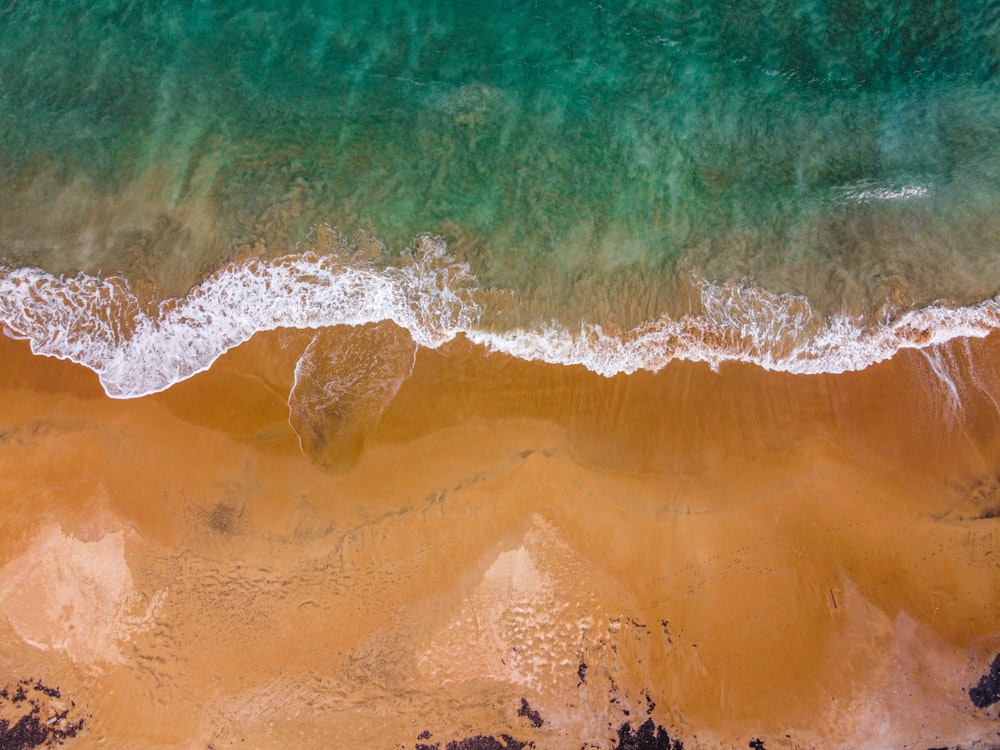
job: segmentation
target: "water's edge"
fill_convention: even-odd
[[[752,286],[690,278],[691,312],[677,316],[665,315],[628,329],[587,321],[574,328],[555,322],[506,327],[487,321],[497,299],[518,303],[514,292],[479,287],[467,264],[454,260],[443,240],[424,235],[395,265],[385,266],[357,254],[299,253],[266,260],[257,258],[225,265],[183,297],[149,301],[124,277],[102,278],[85,274],[62,278],[35,268],[0,268],[0,320],[7,336],[29,340],[34,353],[73,361],[97,372],[108,397],[133,398],[158,392],[209,368],[219,356],[260,332],[281,328],[310,329],[391,321],[407,331],[417,345],[434,349],[461,334],[480,346],[525,360],[581,366],[607,377],[641,370],[658,371],[674,360],[706,362],[714,369],[728,361],[751,363],[769,370],[800,374],[838,373],[861,370],[890,358],[901,349],[934,347],[959,337],[983,337],[1000,325],[1000,297],[962,308],[936,304],[867,321],[841,313],[823,319],[803,296],[774,293]]]

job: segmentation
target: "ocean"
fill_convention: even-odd
[[[475,6],[407,3],[368,9],[330,3],[157,8],[142,4],[16,3],[4,11],[0,66],[2,74],[0,202],[5,324],[44,353],[71,358],[103,373],[111,395],[142,395],[183,379],[258,330],[394,320],[429,347],[463,332],[481,344],[529,359],[582,364],[604,374],[661,368],[674,358],[721,362],[735,358],[797,373],[860,369],[906,346],[922,346],[995,328],[1000,154],[998,11],[991,3],[651,3]],[[70,333],[65,296],[83,329]],[[171,361],[166,372],[151,374],[153,358]]]
[[[133,746],[280,746],[295,734],[290,712],[312,706],[307,746],[518,747],[515,736],[549,747],[625,747],[646,718],[690,747],[823,747],[982,742],[989,718],[964,695],[1000,646],[995,487],[1000,468],[1000,67],[1000,3],[926,0],[582,0],[184,3],[27,1],[0,4],[0,321],[5,332],[0,443],[6,475],[0,661],[11,675],[64,681],[93,696],[83,735]],[[206,650],[260,650],[252,670],[222,662],[198,671]],[[127,725],[115,721],[117,684],[145,694]],[[889,695],[893,678],[922,695],[909,709]],[[67,593],[66,580],[85,581],[97,594]],[[734,636],[738,611],[750,612],[746,638]],[[813,684],[825,670],[835,671],[828,696]],[[423,715],[440,727],[419,738]],[[936,731],[914,729],[914,710]],[[198,684],[204,707],[182,685]],[[779,669],[786,648],[793,675]]]

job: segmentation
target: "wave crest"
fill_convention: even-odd
[[[583,324],[577,334],[556,326],[500,333],[468,331],[469,338],[482,346],[523,359],[582,366],[607,377],[641,370],[658,371],[673,360],[704,362],[716,370],[723,362],[734,361],[753,364],[769,370],[800,374],[840,373],[860,370],[890,358],[902,349],[932,347],[960,337],[984,337],[1000,325],[1000,299],[995,298],[971,307],[955,308],[935,305],[902,314],[898,318],[870,325],[840,314],[824,322],[814,315],[806,298],[793,295],[775,295],[764,290],[729,284],[719,285],[701,281],[701,299],[705,312],[675,320],[668,317],[625,331],[606,332],[600,324]]]
[[[868,323],[842,314],[821,320],[805,297],[773,293],[751,286],[692,279],[698,298],[691,313],[678,318],[663,317],[627,331],[608,328],[596,323],[582,323],[576,332],[555,323],[493,331],[478,325],[490,292],[477,286],[468,266],[451,258],[442,239],[424,236],[393,265],[378,265],[376,258],[354,251],[330,228],[319,228],[311,250],[270,260],[253,259],[224,266],[184,297],[146,304],[127,280],[83,275],[63,279],[33,268],[0,268],[0,319],[8,335],[29,340],[34,353],[72,360],[95,371],[109,397],[128,398],[155,393],[210,367],[224,352],[250,339],[255,333],[280,328],[314,329],[390,321],[407,330],[416,344],[435,349],[461,333],[485,348],[527,360],[583,366],[606,377],[641,370],[657,371],[676,359],[705,362],[715,368],[727,360],[751,363],[767,369],[802,374],[837,373],[862,369],[893,356],[899,349],[930,347],[958,337],[983,337],[1000,325],[1000,297],[967,307],[933,305]]]
[[[350,253],[321,255],[313,252],[227,264],[184,297],[146,306],[127,280],[118,277],[103,279],[81,274],[69,279],[26,268],[0,270],[0,319],[9,335],[29,340],[34,353],[74,361],[96,371],[107,394],[114,398],[131,398],[158,392],[209,368],[222,353],[250,339],[255,333],[280,328],[316,329],[336,325],[358,325],[389,320],[408,331],[418,345],[437,347],[473,325],[481,312],[473,293],[473,280],[467,266],[448,257],[444,241],[424,236],[396,267],[380,268],[371,260]]]

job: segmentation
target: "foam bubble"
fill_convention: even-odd
[[[425,236],[394,265],[382,267],[352,251],[327,254],[308,252],[267,260],[256,259],[224,266],[185,297],[145,305],[126,279],[87,276],[57,277],[35,268],[0,269],[0,322],[8,335],[29,340],[34,353],[72,360],[95,371],[109,397],[130,398],[157,392],[210,367],[220,355],[262,331],[284,327],[306,329],[390,321],[407,330],[416,344],[434,349],[460,334],[489,349],[523,359],[583,366],[606,377],[643,370],[657,371],[676,359],[709,363],[714,369],[727,360],[751,363],[767,369],[802,374],[835,373],[860,370],[893,356],[899,349],[932,347],[960,337],[983,337],[1000,324],[1000,297],[967,307],[933,305],[869,323],[840,314],[822,320],[803,296],[773,294],[754,286],[693,280],[700,302],[695,312],[679,318],[663,317],[629,330],[610,330],[596,323],[583,323],[574,331],[556,323],[497,331],[478,326],[486,293],[477,287],[468,266],[449,257],[443,240]]]

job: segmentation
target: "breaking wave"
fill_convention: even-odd
[[[933,305],[867,323],[842,314],[823,319],[814,312],[806,298],[731,283],[719,284],[692,278],[700,303],[692,313],[676,318],[664,317],[625,331],[587,322],[575,330],[553,323],[530,328],[491,330],[480,324],[492,291],[479,287],[467,264],[452,259],[443,240],[424,236],[393,265],[381,265],[375,258],[348,250],[331,254],[307,252],[267,260],[253,259],[225,265],[184,297],[147,303],[126,279],[78,275],[67,279],[33,268],[0,268],[0,319],[8,336],[28,340],[34,353],[73,361],[94,370],[110,398],[132,398],[158,392],[209,368],[219,356],[260,332],[282,328],[310,329],[391,321],[407,331],[417,345],[436,348],[460,334],[488,349],[526,360],[581,366],[607,377],[639,370],[658,371],[673,360],[704,362],[715,368],[727,361],[751,363],[767,369],[802,374],[837,373],[864,369],[906,348],[931,347],[959,337],[983,337],[1000,325],[1000,296],[965,308]]]
[[[466,333],[472,341],[519,358],[561,364],[578,364],[607,377],[642,370],[658,371],[674,359],[708,363],[714,370],[727,361],[750,363],[768,370],[800,374],[840,373],[861,370],[888,359],[902,349],[931,347],[962,337],[983,338],[1000,325],[1000,296],[966,308],[933,305],[870,325],[844,315],[836,315],[824,321],[814,314],[806,298],[788,294],[776,295],[760,288],[697,281],[703,312],[676,320],[666,317],[626,331],[607,333],[601,325],[582,324],[578,333],[554,326],[533,330],[518,330],[498,334],[473,331]]]
[[[365,257],[304,253],[267,260],[256,259],[226,265],[182,298],[145,305],[128,281],[119,277],[103,279],[83,274],[70,278],[57,277],[35,268],[0,269],[0,320],[9,336],[29,340],[33,352],[76,362],[96,371],[107,394],[114,398],[131,398],[158,392],[209,368],[222,353],[250,339],[255,333],[280,328],[316,329],[336,325],[358,325],[389,320],[408,331],[417,344],[434,348],[473,326],[480,310],[472,298],[472,278],[466,265],[452,262],[442,241],[426,238],[396,266],[381,269]]]

